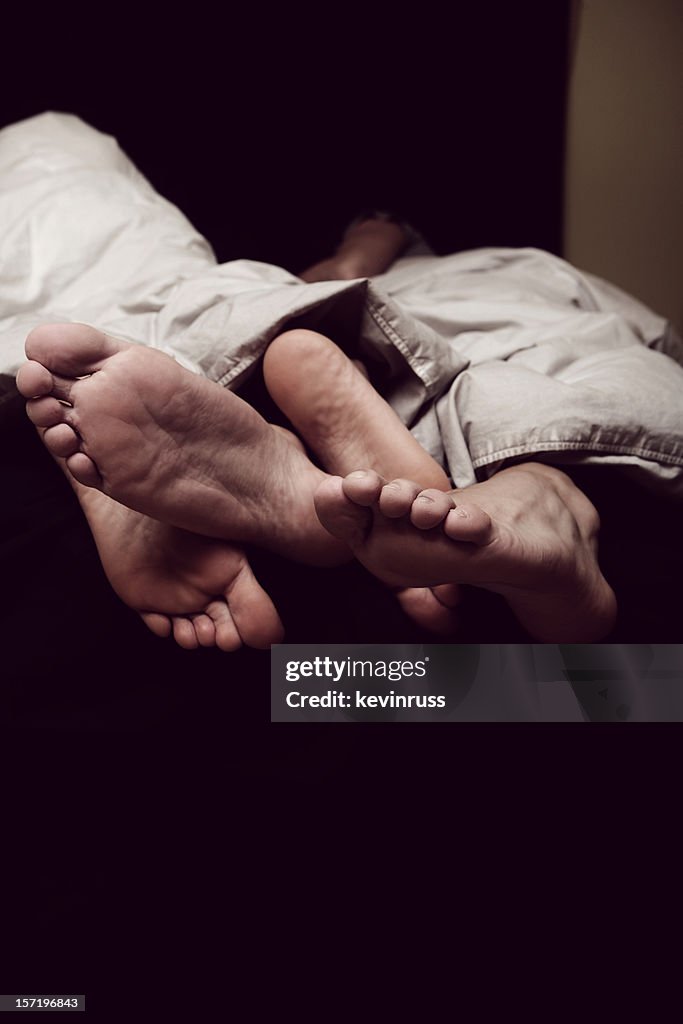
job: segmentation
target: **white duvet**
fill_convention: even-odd
[[[88,322],[123,338],[165,350],[189,368],[224,386],[237,387],[277,332],[295,324],[318,329],[367,361],[374,381],[423,444],[446,463],[456,486],[466,486],[510,461],[532,455],[556,462],[603,462],[628,468],[649,483],[683,495],[683,345],[665,321],[620,291],[540,250],[485,249],[443,257],[410,254],[374,280],[306,284],[282,268],[242,259],[217,266],[211,247],[176,208],[157,193],[112,140],[71,115],[47,113],[0,130],[0,372],[14,374],[22,362],[25,334],[38,323],[55,320]]]

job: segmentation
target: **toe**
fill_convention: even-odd
[[[174,617],[172,621],[173,623],[173,635],[177,644],[184,649],[189,650],[195,649],[200,645],[193,624],[189,619],[180,617]]]
[[[22,365],[17,375],[17,388],[24,397],[31,399],[49,395],[64,401],[70,401],[71,390],[74,380],[53,372],[40,362],[31,360]]]
[[[232,582],[226,593],[230,614],[241,639],[246,645],[261,649],[269,648],[272,644],[281,642],[284,636],[284,628],[274,605],[269,596],[259,584],[247,562]]]
[[[61,376],[53,372],[52,377],[52,387],[51,394],[56,398],[64,402],[72,403],[72,387],[76,382],[72,379]]]
[[[426,489],[419,493],[412,505],[410,517],[413,525],[419,529],[426,530],[434,528],[444,520],[453,506],[453,500],[449,494],[435,489]]]
[[[242,640],[236,627],[229,609],[225,601],[217,600],[210,603],[207,607],[206,612],[214,624],[215,632],[215,642],[219,649],[225,652],[229,652],[239,649],[242,645]]]
[[[215,646],[216,640],[216,629],[213,620],[206,614],[194,616],[193,621],[196,637],[201,647],[210,647]]]
[[[65,423],[60,423],[46,429],[43,434],[43,442],[51,453],[55,456],[63,458],[67,458],[74,455],[79,451],[80,445],[80,440],[72,428]]]
[[[53,378],[51,372],[39,362],[31,360],[22,365],[18,371],[16,380],[17,388],[23,396],[30,399],[51,394],[53,386]]]
[[[93,460],[83,452],[79,452],[67,458],[66,465],[72,476],[81,484],[99,489],[103,489],[103,480]]]
[[[467,542],[479,545],[485,545],[491,541],[494,529],[492,521],[489,515],[477,505],[467,503],[459,505],[448,513],[444,522],[444,531],[452,540]]]
[[[31,399],[26,403],[26,409],[28,417],[35,426],[43,428],[51,427],[64,422],[67,411],[66,407],[54,397],[43,397]]]
[[[404,612],[414,621],[423,628],[441,635],[452,635],[457,631],[460,621],[458,612],[440,602],[431,588],[407,588],[397,593],[397,598]]]
[[[328,477],[318,488],[314,495],[314,504],[319,521],[330,534],[353,548],[362,544],[367,536],[372,524],[372,511],[353,502],[345,493],[344,482],[341,477]]]
[[[163,638],[170,636],[172,629],[171,621],[168,616],[156,613],[141,613],[141,617],[146,626],[156,635]]]
[[[386,481],[377,473],[371,470],[363,470],[350,473],[343,479],[343,490],[346,497],[356,504],[367,507],[375,503],[379,498],[382,488]]]
[[[449,608],[455,608],[462,600],[462,588],[457,584],[443,584],[431,588],[432,593],[438,602]]]
[[[51,371],[71,378],[90,374],[99,369],[107,358],[128,347],[129,343],[118,341],[87,325],[75,323],[59,323],[57,324],[43,324],[31,331],[26,340],[25,349],[28,358],[44,365]]]
[[[404,479],[395,479],[383,486],[379,499],[379,506],[382,513],[389,518],[397,518],[407,515],[410,511],[413,502],[421,491],[420,485],[413,481]]]

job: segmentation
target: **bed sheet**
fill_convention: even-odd
[[[672,493],[683,493],[683,345],[667,323],[631,297],[537,249],[482,249],[446,257],[411,256],[373,280],[308,284],[282,268],[243,259],[218,265],[211,248],[179,210],[157,193],[112,139],[69,114],[47,113],[0,130],[0,372],[14,374],[22,361],[25,336],[37,323],[73,320],[90,323],[122,338],[164,350],[188,368],[226,387],[240,388],[274,336],[290,326],[303,326],[325,332],[347,351],[367,360],[373,381],[424,446],[447,466],[456,486],[465,486],[515,460],[533,455],[554,462],[615,464]]]

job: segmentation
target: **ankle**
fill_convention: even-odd
[[[334,258],[354,276],[373,276],[384,272],[403,252],[408,242],[408,236],[403,227],[397,223],[375,219],[367,219],[353,225],[347,230]]]

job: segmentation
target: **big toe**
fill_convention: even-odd
[[[260,586],[249,565],[246,563],[228,589],[226,599],[235,626],[241,640],[248,646],[260,649],[269,648],[272,644],[281,642],[284,636],[284,628],[274,605],[266,591]]]
[[[128,347],[129,343],[115,339],[88,325],[76,323],[58,323],[56,324],[43,324],[33,329],[26,338],[25,349],[27,359],[43,365],[50,370],[68,377],[84,376],[99,370],[107,358]],[[40,390],[38,394],[46,393]]]
[[[372,513],[370,509],[357,504],[345,494],[343,478],[332,476],[323,481],[314,494],[314,504],[318,518],[325,529],[336,538],[346,543],[352,548],[360,544],[365,540],[372,522]]]

